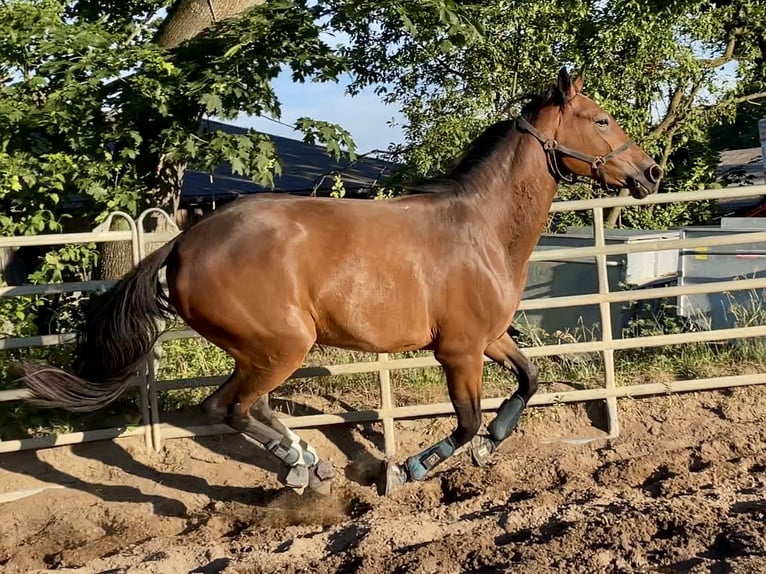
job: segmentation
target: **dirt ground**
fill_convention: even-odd
[[[335,465],[341,478],[329,498],[300,497],[282,490],[273,475],[274,466],[259,450],[236,435],[167,441],[163,453],[147,453],[141,440],[130,439],[0,456],[0,494],[63,485],[0,504],[0,570],[6,574],[50,572],[88,574],[211,574],[371,572],[557,572],[766,573],[766,386],[734,391],[628,400],[620,402],[621,435],[617,440],[572,444],[551,439],[605,436],[597,427],[604,407],[598,404],[531,409],[516,432],[487,466],[476,469],[465,455],[447,462],[430,481],[408,485],[386,499],[368,481],[379,461],[382,438],[376,425],[299,432]],[[449,418],[398,423],[398,453],[410,454],[448,433],[454,422]]]

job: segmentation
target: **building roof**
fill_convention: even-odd
[[[265,134],[274,142],[282,170],[281,175],[275,176],[273,187],[256,184],[250,178],[232,173],[229,165],[222,165],[212,174],[189,169],[185,173],[181,201],[182,205],[198,204],[230,199],[242,195],[263,192],[284,192],[302,195],[309,195],[315,192],[320,195],[328,195],[333,185],[332,172],[340,172],[348,197],[367,197],[370,186],[390,173],[395,164],[373,157],[361,157],[351,165],[346,156],[337,162],[322,146],[308,144],[302,141],[269,134]],[[233,134],[246,134],[248,129],[208,120],[204,120],[202,128],[211,131],[222,131]]]
[[[763,153],[761,147],[749,148],[721,151],[719,163],[716,172],[719,178],[726,186],[732,190],[732,197],[721,199],[716,202],[722,216],[763,216],[764,203],[764,196],[737,197],[736,189],[743,186],[764,184],[764,172]]]
[[[725,150],[720,153],[720,159],[717,171],[718,175],[723,179],[736,182],[756,184],[764,182],[764,172],[766,169],[764,165],[762,148],[758,147],[732,150]]]

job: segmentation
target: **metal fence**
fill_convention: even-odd
[[[606,401],[609,438],[619,435],[617,400],[622,397],[636,397],[682,391],[701,391],[766,383],[766,373],[620,386],[616,378],[614,352],[619,350],[766,336],[766,325],[677,334],[617,339],[613,338],[610,304],[694,294],[766,289],[766,278],[748,279],[627,291],[610,292],[607,279],[607,255],[674,249],[692,249],[722,245],[738,245],[766,240],[766,231],[725,234],[690,239],[649,241],[633,244],[606,245],[604,237],[604,209],[617,206],[646,205],[751,197],[766,195],[766,185],[650,196],[642,201],[620,197],[553,203],[551,212],[592,211],[594,224],[594,246],[552,249],[532,254],[532,261],[542,261],[594,257],[598,268],[599,291],[594,294],[523,300],[519,311],[598,304],[601,312],[602,336],[599,340],[524,348],[527,357],[599,352],[603,355],[604,378],[603,387],[554,393],[537,393],[530,402],[532,406],[599,400]],[[291,378],[378,373],[380,385],[379,409],[292,417],[284,416],[285,423],[294,428],[383,421],[386,456],[394,455],[394,421],[398,419],[453,414],[451,403],[396,406],[391,389],[390,371],[440,366],[433,357],[390,358],[388,354],[378,354],[374,361],[300,368]],[[227,425],[213,425],[178,427],[163,421],[158,406],[158,392],[166,390],[213,386],[223,382],[224,376],[158,381],[154,374],[153,360],[147,359],[145,373],[133,383],[139,392],[142,420],[141,426],[94,430],[53,436],[0,442],[0,453],[136,435],[144,435],[147,446],[159,449],[164,439],[235,432]],[[82,233],[0,238],[0,248],[119,241],[132,241],[134,263],[144,258],[147,244],[167,241],[177,233],[145,233],[144,224],[148,215],[159,210],[149,210],[134,221],[124,213],[116,213],[92,233]],[[108,287],[113,282],[90,281],[86,282],[0,288],[0,297],[91,291]],[[74,333],[0,339],[0,350],[43,347],[73,342]],[[158,342],[198,336],[193,330],[165,332]],[[0,390],[0,402],[20,400],[27,394],[25,390]],[[113,216],[128,220],[130,231],[106,231]],[[497,410],[503,398],[482,400],[482,410]]]

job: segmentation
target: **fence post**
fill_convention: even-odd
[[[599,292],[601,299],[599,304],[602,323],[602,341],[607,345],[613,341],[612,325],[610,303],[603,298],[609,293],[607,258],[606,254],[597,254],[596,259],[598,276]],[[616,438],[620,432],[617,404],[617,397],[611,396],[606,398],[608,428],[609,438]],[[603,349],[605,384],[607,391],[612,391],[616,386],[614,355],[614,349]],[[604,214],[602,207],[593,207],[594,239],[596,247],[605,247]]]
[[[158,391],[156,383],[156,364],[158,364],[161,351],[161,344],[157,343],[153,347],[151,356],[146,361],[144,371],[147,385],[150,411],[150,422],[152,444],[155,451],[160,452],[162,445],[161,423],[158,402]],[[179,232],[178,227],[169,215],[161,209],[157,208],[149,208],[141,213],[137,220],[137,232],[139,240],[139,252],[142,259],[146,256],[146,246],[144,234],[144,221],[147,216],[153,213],[163,217],[170,227]]]
[[[386,458],[390,458],[394,456],[395,452],[395,431],[394,420],[390,415],[393,405],[390,377],[390,371],[386,368],[381,368],[379,372],[381,410],[385,413],[382,421],[383,425],[384,443],[384,450]],[[377,357],[379,362],[383,362],[388,361],[389,357],[388,353],[380,353]]]
[[[762,157],[762,170],[764,178],[766,178],[766,116],[758,121],[759,137],[761,145]]]

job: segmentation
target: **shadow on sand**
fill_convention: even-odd
[[[204,496],[216,501],[260,505],[266,505],[284,493],[284,488],[271,488],[255,485],[245,487],[211,483],[204,478],[183,473],[160,470],[135,459],[119,441],[99,441],[71,446],[72,453],[80,457],[94,460],[119,469],[126,473],[181,491]],[[155,514],[166,516],[186,516],[188,508],[181,500],[157,494],[146,494],[134,486],[106,484],[78,477],[41,459],[36,452],[25,451],[0,456],[0,468],[5,470],[92,494],[105,501],[151,503]],[[365,485],[371,484],[370,466],[380,465],[380,458],[370,451],[369,446],[358,441],[350,426],[334,425],[318,429],[342,452],[350,463],[344,470],[347,478]],[[221,456],[274,473],[280,470],[278,462],[267,452],[246,440],[238,434],[194,438],[198,444]],[[272,402],[273,407],[290,412],[296,416],[321,413],[317,409],[298,402],[274,398]],[[378,449],[382,449],[383,440],[382,433],[373,430],[370,425],[364,425],[360,433]],[[163,445],[165,449],[172,450],[174,441],[170,440]],[[197,413],[195,424],[203,423],[202,413]]]

